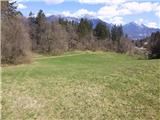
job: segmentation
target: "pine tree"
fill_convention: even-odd
[[[35,18],[33,13],[31,11],[29,14],[29,19],[28,17],[29,23],[30,24],[34,24],[35,22]]]
[[[123,29],[121,24],[120,26],[114,25],[111,30],[111,37],[114,42],[119,42],[121,38],[121,36],[122,38],[124,34],[123,33]]]
[[[45,29],[46,25],[46,18],[44,12],[41,10],[39,10],[39,11],[36,18],[35,17],[36,31],[36,36],[35,40],[36,40],[37,47],[40,47],[38,48],[42,50],[42,47],[44,42],[44,38],[42,38],[46,35],[44,35],[46,28]]]
[[[111,37],[112,41],[117,41],[117,36],[116,38],[117,33],[116,32],[117,28],[116,25],[114,25],[111,30]]]
[[[86,19],[83,19],[83,17],[80,21],[80,22],[78,26],[78,33],[80,38],[83,37],[84,37],[90,33],[91,33],[92,29],[91,23]]]
[[[36,20],[33,13],[31,12],[30,11],[28,19],[29,29],[29,33],[32,43],[32,50],[35,50],[37,45],[37,35],[36,28],[37,30],[36,26],[37,28],[36,21]]]
[[[95,32],[95,36],[99,39],[103,39],[101,40],[108,38],[109,38],[110,35],[109,28],[107,28],[106,24],[101,22],[99,22],[96,26],[95,31],[94,29]]]
[[[44,10],[39,10],[39,11],[36,18],[36,23],[39,27],[43,25],[45,23],[46,19],[46,17],[43,11]]]
[[[160,58],[160,32],[155,32],[157,33],[152,33],[150,39],[148,43],[149,45],[149,49],[150,53],[149,58]]]

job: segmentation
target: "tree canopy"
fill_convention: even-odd
[[[95,31],[94,29],[95,32],[95,36],[99,39],[103,39],[101,40],[108,38],[109,38],[110,34],[109,29],[106,25],[105,23],[99,22],[96,26]]]

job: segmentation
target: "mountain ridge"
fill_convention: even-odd
[[[153,32],[160,31],[160,28],[152,28],[145,26],[147,25],[142,24],[140,25],[135,22],[132,21],[132,22],[122,25],[124,33],[125,34],[129,37],[128,38],[135,40],[142,39],[151,35]],[[50,23],[52,21],[56,21],[60,18],[61,18],[67,21],[73,21],[77,23],[79,23],[81,18],[85,18],[89,20],[91,23],[93,28],[95,28],[98,23],[100,22],[104,22],[109,28],[111,31],[111,27],[112,28],[114,24],[110,23],[108,23],[98,18],[90,16],[85,15],[85,16],[77,18],[78,17],[73,17],[61,15],[50,15],[52,16],[48,16],[47,19]]]

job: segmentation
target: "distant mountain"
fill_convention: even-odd
[[[160,29],[156,28],[158,29],[154,28],[150,28],[144,25],[143,24],[139,25],[134,22],[130,22],[132,23],[129,23],[123,26],[123,29],[124,33],[128,35],[128,37],[135,40],[144,38],[151,35],[153,32],[160,31]]]
[[[108,28],[111,29],[113,25],[105,22],[101,20],[98,18],[92,18],[94,19],[89,19],[91,23],[93,28],[95,28],[98,23],[102,22],[106,24],[106,26],[110,27]]]
[[[60,15],[53,15],[48,17],[47,16],[47,21],[51,22],[52,21],[58,21],[59,18],[61,18],[67,21],[74,21],[75,23],[79,23],[81,18],[71,17],[68,16],[68,17]],[[90,16],[85,15],[84,17],[83,15],[83,18],[88,19],[91,23],[93,28],[97,27],[96,26],[99,22],[103,22],[111,29],[113,25],[105,22],[98,18],[97,18]]]
[[[156,28],[150,28],[142,24],[141,25],[137,24],[134,22],[130,22],[130,23],[123,25],[123,28],[124,34],[127,34],[129,38],[135,40],[142,39],[146,37],[151,35],[153,32],[160,31],[160,29]],[[72,17],[68,17],[60,15],[53,15],[48,17],[47,16],[47,20],[50,22],[52,21],[56,21],[60,18],[61,18],[67,21],[75,21],[73,22],[78,23],[80,22],[80,18]],[[99,22],[103,22],[107,24],[106,25],[110,28],[110,31],[113,25],[112,23],[107,23],[98,18],[97,18],[90,16],[85,15],[85,16],[82,17],[88,19],[91,23],[93,28],[97,27],[96,26]]]
[[[58,21],[59,19],[60,18],[61,18],[67,21],[73,21],[77,23],[81,22],[80,21],[80,19],[79,18],[71,17],[68,16],[68,17],[60,15],[54,15],[47,17],[47,21],[51,22],[52,21]]]
[[[48,17],[47,16],[47,21],[50,22],[55,21],[59,21],[57,20],[61,17],[57,15],[52,15]]]

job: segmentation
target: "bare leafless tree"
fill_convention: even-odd
[[[1,59],[2,63],[7,63],[16,64],[25,62],[29,62],[30,60],[29,53],[30,55],[30,39],[27,28],[27,24],[21,15],[18,14],[18,13],[14,15],[10,13],[12,12],[14,13],[15,11],[11,8],[10,8],[12,4],[7,2],[3,2],[1,3],[3,8],[2,9],[1,27]]]

